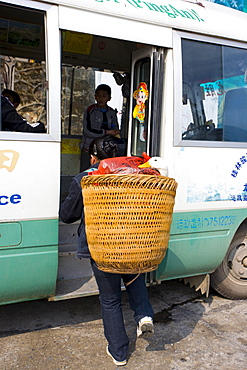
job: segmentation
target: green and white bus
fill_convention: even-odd
[[[82,169],[80,145],[84,109],[93,102],[96,81],[111,84],[113,95],[118,101],[114,107],[118,109],[124,155],[139,156],[145,151],[151,156],[161,156],[167,162],[168,176],[174,178],[178,184],[168,250],[164,259],[156,271],[146,274],[146,283],[152,285],[169,279],[184,278],[198,289],[208,291],[209,280],[216,291],[230,299],[247,299],[247,50],[247,37],[246,32],[247,14],[206,1],[152,0],[44,0],[0,0],[0,47],[1,91],[5,88],[17,91],[22,99],[17,111],[28,120],[40,120],[45,123],[47,132],[43,134],[6,131],[0,131],[0,304],[46,298],[52,301],[98,294],[89,261],[76,258],[78,223],[68,225],[61,222],[58,216],[60,203],[67,195],[71,178]],[[133,117],[135,102],[133,95],[141,82],[146,84],[149,94],[146,104],[144,123]]]

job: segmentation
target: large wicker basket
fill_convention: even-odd
[[[174,179],[168,177],[143,175],[95,175],[83,177],[81,181],[84,204],[86,231],[87,239],[90,252],[99,269],[109,272],[120,273],[141,273],[155,270],[163,259],[168,245],[171,222],[177,184]]]

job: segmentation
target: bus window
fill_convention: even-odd
[[[37,122],[41,122],[46,126],[47,122],[46,113],[46,74],[44,38],[44,13],[39,11],[30,10],[15,6],[1,5],[1,12],[0,21],[1,31],[0,46],[1,50],[0,54],[1,82],[1,92],[5,89],[12,90],[18,93],[20,97],[20,103],[16,109],[19,115],[35,127]],[[1,130],[11,130],[11,126],[5,127],[7,125],[2,122]],[[22,131],[22,129],[17,128],[12,131]]]
[[[247,112],[247,50],[239,48],[219,45],[191,40],[183,39],[182,44],[183,93],[182,100],[183,106],[182,110],[183,114],[182,137],[183,140],[197,140],[239,142],[247,142],[247,137],[246,118]]]
[[[62,69],[62,100],[61,109],[62,131],[62,135],[82,135],[82,124],[83,116],[84,112],[88,106],[94,102],[95,74],[94,70],[90,68],[87,69],[83,67],[79,66],[77,67],[63,64]]]

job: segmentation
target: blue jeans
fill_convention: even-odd
[[[121,285],[121,278],[125,284],[131,281],[137,275],[129,274],[117,274],[105,272],[98,269],[94,261],[91,261],[93,271],[95,276],[99,291],[99,297],[101,305],[104,329],[104,333],[109,345],[108,346],[109,351],[116,360],[121,361],[126,359],[127,355],[129,340],[125,330],[122,311],[121,300],[122,296]],[[154,314],[152,307],[149,301],[145,281],[143,275],[139,275],[130,285],[125,286],[129,296],[130,307],[134,312],[134,320],[138,323],[143,317],[148,316],[153,318]]]

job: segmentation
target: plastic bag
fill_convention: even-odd
[[[151,158],[144,152],[141,157],[130,156],[110,158],[105,159],[100,161],[99,165],[98,170],[89,173],[89,175],[112,174],[138,174],[157,175],[161,175],[157,170],[150,168],[138,168],[138,166],[148,161]]]

